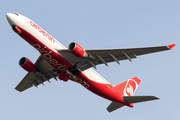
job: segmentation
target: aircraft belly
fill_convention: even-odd
[[[114,88],[115,87],[110,84],[105,84],[97,83],[93,81],[89,80],[87,83],[91,86],[87,89],[89,90],[97,95],[102,97],[111,101],[122,103],[124,103],[122,96],[122,94]]]
[[[24,39],[36,49],[39,51],[42,56],[52,67],[58,71],[65,72],[66,72],[67,68],[74,66],[66,60],[56,52],[49,48],[47,47],[51,45],[45,45],[41,42],[35,37],[26,31],[24,29],[20,28],[22,32],[19,35]],[[93,81],[94,78],[96,82],[103,83],[108,83],[108,82],[104,80],[97,75],[96,74],[92,77],[92,71],[90,70],[88,70],[85,72],[87,76],[89,73],[89,78],[85,77],[87,78],[85,78],[81,76],[85,76],[80,70],[80,74],[76,77],[73,77],[73,76],[66,73],[65,73],[68,77],[71,80],[79,83],[85,87],[88,88],[89,86],[86,81],[88,80],[86,79],[92,78]]]
[[[21,28],[22,33],[20,34],[19,35],[35,48],[39,51],[42,56],[52,67],[58,71],[65,72],[69,79],[80,84],[89,90],[96,94],[109,100],[119,102],[119,101],[123,101],[122,98],[121,94],[119,92],[115,91],[114,87],[111,85],[103,78],[98,74],[96,74],[90,69],[87,70],[83,72],[79,71],[81,72],[76,76],[74,77],[66,72],[67,68],[74,66],[66,60],[56,52],[49,48],[38,40],[34,36],[22,29]]]

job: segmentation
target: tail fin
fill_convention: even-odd
[[[115,86],[115,90],[116,89],[122,93],[123,93],[124,96],[133,96],[133,95],[135,92],[137,88],[141,81],[136,77],[134,77],[122,83]]]
[[[159,99],[160,98],[158,98],[154,96],[133,96],[133,95],[135,92],[137,88],[141,81],[136,77],[134,77],[122,83],[115,86],[114,86],[116,90],[120,91],[123,95],[123,98],[124,102],[133,103],[135,103],[147,101]],[[119,108],[124,106],[124,104],[115,102],[113,101],[107,108],[108,111],[111,112]]]

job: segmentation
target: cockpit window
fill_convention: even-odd
[[[20,15],[17,13],[12,13],[14,14],[18,16]]]

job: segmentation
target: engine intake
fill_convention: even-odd
[[[28,58],[24,57],[22,57],[19,62],[19,65],[24,69],[29,72],[33,72],[35,70],[35,66]]]
[[[73,42],[69,45],[68,49],[72,54],[80,58],[82,57],[86,57],[84,58],[88,57],[88,54],[86,52],[81,46],[74,42]]]

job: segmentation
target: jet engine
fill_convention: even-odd
[[[33,72],[35,70],[35,66],[28,58],[24,57],[22,57],[19,62],[19,65],[24,69],[29,72]]]
[[[74,42],[73,42],[69,45],[68,49],[72,54],[80,58],[83,57],[85,58],[89,56],[88,55],[86,52],[81,46]]]

